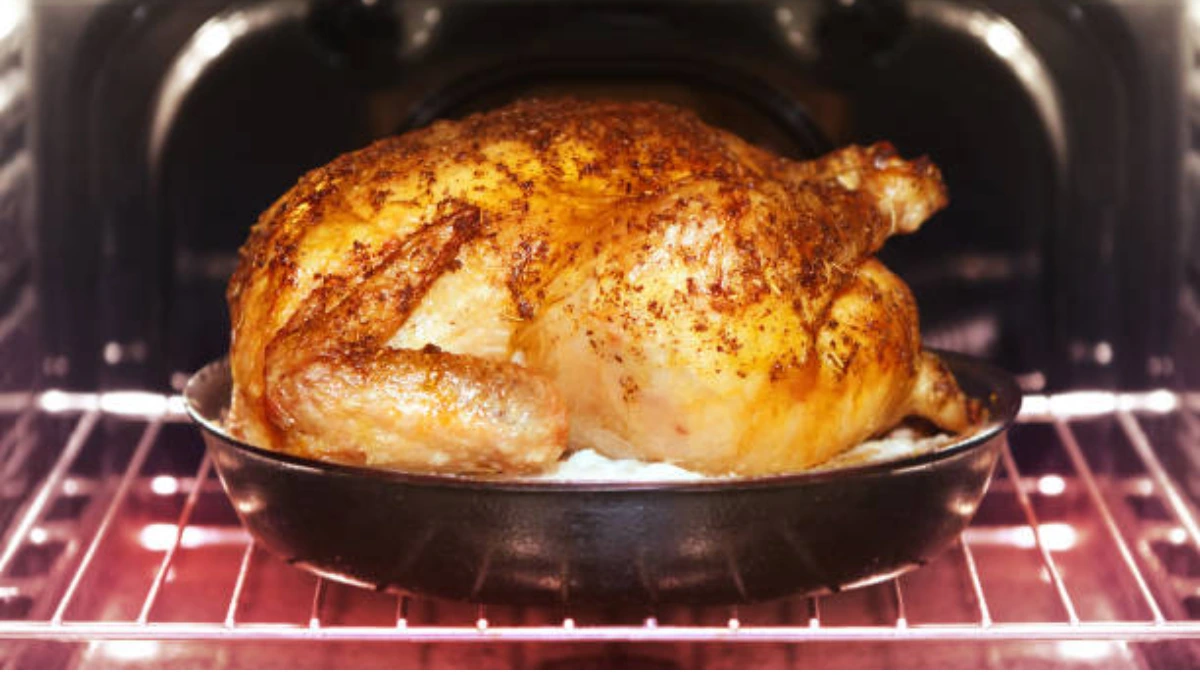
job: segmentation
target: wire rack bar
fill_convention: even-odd
[[[51,619],[52,624],[60,624],[97,552],[104,540],[131,487],[161,430],[162,420],[155,420],[148,425],[139,441],[117,488],[88,547],[76,568],[74,574]]]
[[[0,392],[0,414],[16,415],[27,411],[31,408],[36,408],[37,398],[36,392],[30,391],[16,391],[12,392]]]
[[[228,606],[224,625],[228,628],[234,628],[236,624],[236,617],[241,597],[248,574],[255,547],[255,542],[251,539],[247,544],[240,563],[238,573]]]
[[[16,478],[28,460],[30,455],[38,445],[38,438],[36,434],[30,433],[22,433],[16,440],[11,450],[0,461],[0,481],[11,481]]]
[[[896,604],[896,627],[900,629],[904,629],[908,627],[907,613],[900,578],[896,576],[891,583]]]
[[[982,587],[982,583],[975,560],[964,533],[959,535],[959,544],[964,557],[964,561],[972,586],[980,615],[979,625],[983,628],[989,628],[993,622],[988,604]]]
[[[82,449],[100,416],[99,411],[91,411],[81,416],[53,467],[45,477],[16,524],[8,534],[4,549],[0,554],[0,575],[6,574],[20,548],[24,544],[31,529],[38,522],[47,506],[58,491],[59,486]]]
[[[1066,422],[1059,420],[1054,423],[1055,430],[1078,475],[1083,479],[1083,483],[1092,503],[1100,514],[1106,529],[1127,569],[1133,578],[1156,623],[1163,623],[1165,618],[1145,579],[1144,575],[1120,530],[1100,491],[1098,484],[1074,433]]]
[[[1121,411],[1116,414],[1117,420],[1131,442],[1133,448],[1160,492],[1166,500],[1196,548],[1200,551],[1200,527],[1193,512],[1168,475],[1136,417],[1128,411]]]
[[[1166,390],[1123,392],[1077,390],[1052,394],[1026,394],[1017,420],[1025,422],[1052,422],[1057,419],[1088,419],[1125,411],[1153,414],[1169,414],[1183,409],[1200,411],[1200,392],[1173,392]],[[187,422],[188,418],[182,396],[140,390],[112,391],[102,393],[49,390],[36,395],[28,393],[0,393],[0,413],[15,414],[32,407],[51,414],[77,414],[96,410],[128,418],[148,420],[161,417],[170,422]]]
[[[1074,626],[1061,622],[996,623],[986,628],[973,624],[922,624],[902,628],[895,626],[833,626],[814,629],[792,626],[742,626],[735,630],[725,626],[692,626],[658,625],[652,628],[633,626],[578,626],[568,631],[558,626],[497,626],[481,630],[475,626],[427,626],[402,628],[373,626],[322,626],[317,629],[299,625],[243,623],[232,629],[218,623],[65,622],[55,627],[44,621],[0,621],[0,639],[34,639],[64,641],[152,639],[157,640],[282,640],[286,641],[323,640],[415,642],[532,641],[574,642],[581,641],[676,642],[710,642],[733,641],[758,642],[831,642],[861,640],[896,641],[1055,640],[1159,640],[1200,638],[1200,621],[1137,622],[1084,622]]]
[[[317,630],[321,628],[321,616],[326,594],[327,582],[324,577],[317,577],[313,595],[308,623],[309,630]]]
[[[20,438],[24,437],[28,432],[29,427],[37,413],[37,409],[31,406],[26,406],[11,428],[0,439],[0,458],[5,458]]]
[[[1044,565],[1051,577],[1061,603],[1065,609],[1070,625],[1079,625],[1079,619],[1073,602],[1066,588],[1060,572],[1041,535],[1040,526],[1028,494],[1021,481],[1021,477],[1007,442],[1003,442],[1001,459],[1007,474],[1012,478],[1015,489],[1015,495],[1029,525]]]
[[[206,453],[195,476],[195,481],[184,505],[176,525],[175,536],[171,546],[164,555],[142,607],[137,620],[138,624],[146,624],[174,558],[180,547],[185,530],[200,496],[203,485],[211,469],[211,458]]]

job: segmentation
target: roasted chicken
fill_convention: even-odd
[[[972,407],[936,356],[922,351],[914,300],[907,286],[872,256],[890,235],[914,231],[947,201],[939,171],[928,160],[904,161],[887,144],[847,148],[810,163],[781,158],[701,122],[694,114],[662,104],[534,100],[383,140],[312,171],[270,207],[253,227],[228,290],[232,321],[232,432],[248,442],[306,457],[427,472],[517,474],[542,472],[571,448],[591,447],[612,457],[664,461],[711,475],[757,475],[805,469],[897,424],[905,415],[921,416],[950,432],[972,425]]]

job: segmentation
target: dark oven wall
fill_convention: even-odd
[[[19,4],[0,12],[0,394],[16,396],[11,407],[19,407],[19,399],[33,388],[42,364],[29,356],[37,353],[38,335],[37,297],[33,285],[34,247],[32,183],[33,161],[28,139],[30,113],[29,66],[26,50],[29,28],[28,13]],[[6,430],[12,420],[9,416],[10,406],[3,406],[3,421],[0,430]]]
[[[1178,376],[1178,388],[1193,392],[1200,391],[1200,10],[1189,14],[1189,34],[1191,38],[1191,72],[1187,94],[1187,110],[1189,141],[1189,150],[1186,162],[1185,198],[1186,220],[1183,249],[1187,251],[1183,289],[1180,295],[1180,316],[1176,323],[1173,355]]]
[[[812,156],[841,144],[888,139],[908,155],[929,154],[947,176],[953,203],[917,235],[890,243],[882,256],[915,289],[927,339],[935,345],[982,354],[1022,375],[1027,386],[1152,385],[1147,363],[1166,356],[1177,287],[1182,274],[1180,197],[1183,69],[1182,3],[909,0],[866,3],[813,1],[676,3],[550,2],[329,2],[322,0],[111,2],[39,2],[35,8],[38,115],[40,281],[46,302],[45,345],[57,381],[73,386],[166,386],[228,348],[223,288],[251,222],[304,171],[381,136],[528,96],[570,95],[660,99],[692,107],[708,120],[793,157]],[[1156,379],[1170,374],[1157,360]]]

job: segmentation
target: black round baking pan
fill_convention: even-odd
[[[924,455],[879,463],[772,477],[653,483],[570,483],[410,474],[301,459],[250,446],[225,434],[220,421],[230,402],[231,379],[227,361],[214,362],[194,375],[184,393],[189,413],[199,424],[222,483],[241,520],[260,545],[296,565],[332,579],[378,589],[477,602],[509,604],[715,604],[752,602],[797,594],[832,592],[886,579],[923,564],[949,545],[971,520],[988,485],[1008,427],[1020,406],[1020,392],[1011,376],[976,359],[954,354],[941,354],[965,391],[985,404],[991,420],[985,429]]]

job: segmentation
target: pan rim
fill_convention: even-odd
[[[928,350],[937,354],[957,377],[961,369],[969,369],[988,385],[995,403],[987,406],[995,413],[995,418],[973,434],[959,438],[945,446],[919,454],[872,463],[752,477],[719,477],[683,480],[627,481],[614,480],[564,481],[507,477],[501,478],[408,472],[374,467],[349,465],[296,456],[256,446],[233,437],[216,422],[200,412],[194,402],[194,394],[214,372],[230,368],[227,355],[205,365],[191,376],[184,390],[184,406],[190,418],[205,431],[226,445],[288,470],[393,483],[398,485],[449,488],[472,491],[559,493],[617,493],[722,491],[792,487],[843,480],[869,478],[928,469],[960,455],[982,448],[1005,431],[1014,422],[1021,405],[1021,390],[1011,375],[979,358],[944,350]]]

